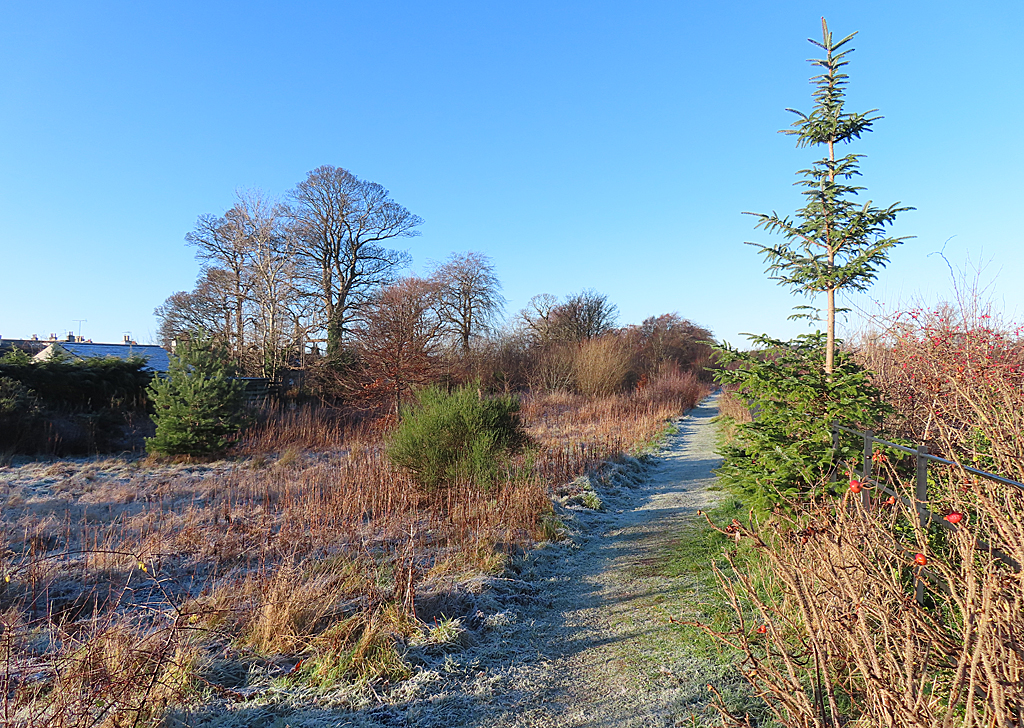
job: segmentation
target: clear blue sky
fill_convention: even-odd
[[[421,237],[404,242],[418,271],[454,251],[479,250],[494,259],[512,313],[538,292],[562,295],[590,287],[607,294],[621,309],[621,324],[674,310],[736,343],[739,332],[798,333],[803,328],[785,321],[794,300],[762,275],[762,262],[744,240],[768,241],[742,210],[791,212],[800,204],[794,175],[811,157],[776,131],[790,123],[785,107],[810,108],[810,43],[824,14],[837,35],[859,30],[851,67],[850,110],[880,109],[885,118],[860,146],[867,196],[881,205],[901,201],[918,209],[901,217],[896,233],[918,236],[895,251],[873,294],[889,300],[946,294],[950,286],[946,265],[931,253],[942,248],[956,265],[971,257],[991,262],[986,274],[1011,315],[1024,311],[1024,248],[1021,230],[1024,107],[1023,2],[1000,2],[802,2],[324,2],[3,2],[0,15],[0,336],[15,338],[77,330],[97,341],[155,338],[154,308],[173,292],[192,288],[198,267],[183,239],[202,213],[223,213],[237,189],[256,187],[281,196],[319,164],[336,165],[388,187],[394,199],[425,219]]]

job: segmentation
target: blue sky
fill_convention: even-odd
[[[96,341],[153,340],[157,328],[151,311],[173,292],[192,288],[198,267],[183,239],[201,213],[223,213],[239,188],[258,188],[282,196],[316,166],[330,163],[386,186],[395,200],[426,220],[420,237],[403,242],[418,272],[454,251],[479,250],[494,259],[512,313],[536,293],[566,294],[593,287],[619,305],[622,324],[673,311],[711,328],[717,336],[737,343],[740,331],[789,336],[805,328],[785,320],[796,300],[765,277],[760,259],[743,241],[771,242],[742,210],[792,212],[800,203],[794,174],[813,157],[776,132],[791,122],[785,107],[810,108],[809,63],[823,14],[837,35],[859,30],[851,65],[850,110],[878,108],[885,117],[855,150],[864,154],[865,197],[883,205],[898,201],[917,208],[899,219],[896,234],[917,236],[896,250],[871,296],[892,303],[949,294],[949,269],[934,252],[944,248],[953,265],[982,260],[998,301],[1012,317],[1024,313],[1024,260],[1021,229],[1024,93],[1019,34],[1024,27],[1024,3],[1014,2],[579,2],[321,2],[31,3],[2,1],[0,18],[0,336],[16,338],[77,330]]]

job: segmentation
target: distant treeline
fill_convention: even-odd
[[[393,409],[417,387],[435,383],[458,384],[477,379],[491,390],[567,390],[590,394],[618,393],[648,384],[667,368],[700,371],[708,358],[711,332],[673,313],[649,318],[640,325],[616,328],[617,308],[602,294],[588,289],[562,299],[546,293],[533,297],[525,309],[508,317],[494,265],[478,252],[453,254],[423,277],[398,275],[411,261],[409,254],[385,246],[399,238],[416,237],[421,219],[390,199],[386,189],[335,166],[317,167],[280,201],[258,191],[244,193],[224,215],[203,215],[186,238],[204,267],[193,290],[173,294],[156,311],[161,339],[166,347],[200,329],[222,341],[241,374],[301,382],[300,393],[357,407]]]

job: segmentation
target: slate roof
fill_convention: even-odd
[[[38,360],[44,360],[50,358],[56,350],[60,350],[75,359],[114,357],[121,359],[126,359],[132,356],[139,356],[146,359],[147,364],[146,368],[159,372],[167,372],[169,367],[169,353],[161,347],[152,345],[124,344],[105,344],[66,342],[55,342],[34,357]]]

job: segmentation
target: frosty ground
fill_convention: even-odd
[[[703,618],[703,607],[714,599],[705,580],[665,576],[656,566],[663,552],[717,498],[712,471],[720,461],[714,453],[716,402],[711,398],[677,421],[658,451],[639,461],[628,458],[609,469],[593,490],[562,499],[557,511],[566,527],[566,539],[515,556],[501,577],[483,577],[461,586],[457,594],[446,597],[441,612],[459,616],[460,635],[444,649],[411,648],[408,655],[416,666],[413,678],[391,689],[357,695],[343,690],[334,695],[303,695],[251,676],[245,702],[226,701],[169,715],[166,725],[232,728],[239,726],[406,726],[674,726],[713,723],[708,683],[726,693],[744,690],[733,673],[717,655],[694,649],[692,628],[682,628],[675,622]],[[577,504],[597,505],[591,495],[600,498],[600,511]]]

